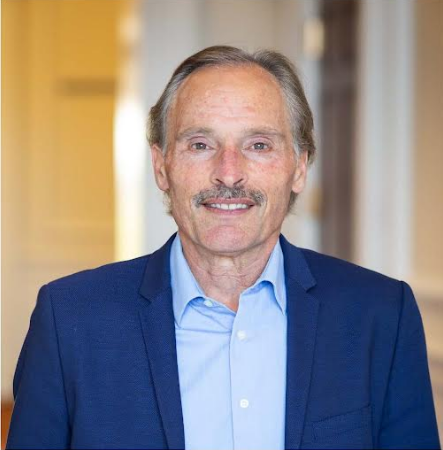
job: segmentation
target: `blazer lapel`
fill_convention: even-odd
[[[320,304],[318,300],[308,292],[316,283],[300,249],[293,246],[282,236],[280,240],[284,256],[287,297],[288,326],[287,331],[287,372],[285,449],[296,449],[300,448],[304,424],[312,370],[317,324],[318,313]]]
[[[149,361],[160,413],[169,449],[184,449],[184,431],[178,372],[174,319],[172,304],[172,292],[170,284],[170,273],[169,262],[170,248],[175,234],[163,247],[149,257],[143,281],[139,292],[144,298],[140,298],[140,315],[144,339]]]

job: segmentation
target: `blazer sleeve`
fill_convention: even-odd
[[[382,421],[377,448],[428,449],[436,449],[440,448],[432,391],[429,373],[423,325],[418,307],[411,289],[406,283],[402,282],[402,303],[398,328],[396,344],[384,406]]]
[[[31,317],[30,327],[20,354],[14,378],[13,392],[15,401],[6,449],[62,449],[69,448],[70,438],[70,431],[68,414],[57,335],[51,298],[48,286],[43,286],[39,292],[36,306]]]

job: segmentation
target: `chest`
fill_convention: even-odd
[[[248,305],[241,304],[236,315],[215,304],[209,307],[203,303],[191,306],[180,326],[176,326],[177,357],[186,444],[186,448],[275,448],[284,448],[284,428],[286,381],[286,345],[287,331],[286,316],[277,309],[269,308],[259,314],[249,311]]]

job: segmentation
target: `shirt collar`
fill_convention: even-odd
[[[188,303],[195,298],[200,297],[204,297],[204,294],[191,271],[189,266],[184,256],[178,232],[172,244],[170,255],[171,277],[171,283],[173,298],[173,309],[176,322],[180,325],[181,319],[184,311]]]
[[[279,240],[278,240],[272,252],[265,268],[261,275],[250,289],[251,289],[265,281],[269,282],[273,286],[274,295],[283,314],[286,314],[286,289],[284,267],[284,257]]]
[[[173,298],[173,310],[175,319],[178,325],[180,325],[182,317],[188,303],[192,300],[199,297],[206,297],[194,276],[184,256],[178,232],[172,244],[170,255],[171,283]],[[279,240],[278,240],[272,252],[264,270],[253,286],[247,289],[249,291],[260,288],[264,282],[268,282],[272,285],[275,298],[283,314],[286,314],[286,291],[284,269],[284,259],[283,254]]]

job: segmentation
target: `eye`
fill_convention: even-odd
[[[252,145],[252,149],[255,150],[261,151],[266,150],[268,150],[270,147],[267,143],[263,142],[257,142],[253,144]]]
[[[191,144],[191,148],[195,150],[207,150],[209,147],[206,143],[202,142],[198,142]]]

